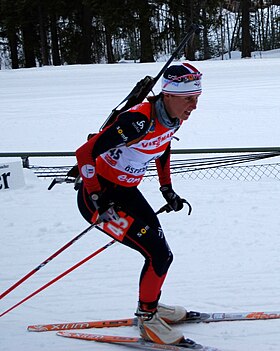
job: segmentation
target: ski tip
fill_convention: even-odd
[[[68,336],[68,334],[72,334],[70,332],[60,331],[59,331],[55,333],[57,334],[55,335],[62,336]]]
[[[27,331],[34,332],[43,332],[48,331],[48,328],[43,325],[29,325],[31,326],[27,326]]]

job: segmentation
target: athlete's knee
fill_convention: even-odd
[[[173,260],[173,255],[169,247],[167,247],[165,251],[161,251],[160,255],[159,255],[155,258],[152,261],[152,265],[155,271],[158,276],[162,276],[162,275],[166,274]]]

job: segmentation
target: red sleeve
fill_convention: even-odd
[[[123,145],[132,141],[144,135],[148,129],[150,124],[148,117],[138,111],[133,112],[125,112],[119,115],[115,122],[105,128],[100,132],[91,138],[76,151],[76,157],[80,174],[83,180],[88,193],[90,194],[101,190],[96,173],[95,167],[96,165],[96,158],[103,153],[120,145]],[[141,128],[137,127],[139,121],[142,123]]]
[[[159,178],[159,182],[161,186],[171,184],[170,165],[171,151],[170,146],[170,142],[169,144],[163,155],[156,159],[156,165]]]
[[[92,151],[96,142],[98,138],[98,134],[97,134],[79,148],[76,152],[76,156],[78,164],[79,172],[83,180],[85,186],[89,194],[93,192],[97,192],[101,190],[101,188],[96,175],[95,168],[96,164],[95,160],[92,155]]]

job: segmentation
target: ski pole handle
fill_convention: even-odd
[[[167,212],[167,213],[173,210],[171,209],[169,204],[166,204],[160,208],[156,213],[156,215],[161,214],[159,213]]]
[[[165,212],[169,213],[169,212],[173,211],[172,207],[168,204],[166,204],[159,209],[156,213],[157,214],[159,214]],[[182,199],[183,203],[186,203],[188,207],[188,215],[190,215],[192,211],[192,207],[188,201],[184,199]]]

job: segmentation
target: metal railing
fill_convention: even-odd
[[[280,153],[280,147],[246,147],[242,148],[211,148],[189,149],[174,149],[170,152],[173,154],[217,154],[224,153],[222,154],[233,153],[246,153],[259,152],[264,153],[262,152]],[[75,156],[75,152],[71,151],[63,151],[59,152],[0,152],[0,157],[19,157],[23,158],[36,157],[60,157]]]
[[[247,180],[258,180],[265,177],[280,179],[280,163],[264,163],[260,164],[260,161],[267,159],[276,158],[280,156],[280,147],[256,147],[252,148],[227,148],[205,149],[177,149],[171,151],[175,159],[171,159],[171,174],[190,179],[208,179],[212,178],[216,179]],[[75,152],[10,152],[8,153],[0,153],[0,157],[21,157],[24,168],[29,168],[39,177],[49,178],[62,177],[66,177],[68,172],[73,166],[38,166],[30,164],[30,158],[61,157],[71,157],[75,156]],[[155,164],[151,162],[144,179],[152,179],[157,177],[157,173]],[[176,159],[178,155],[188,155],[188,158],[180,159]],[[204,155],[204,157],[194,158],[196,154]],[[247,165],[241,165],[239,164],[250,163]],[[209,155],[217,154],[214,156],[209,157]]]

